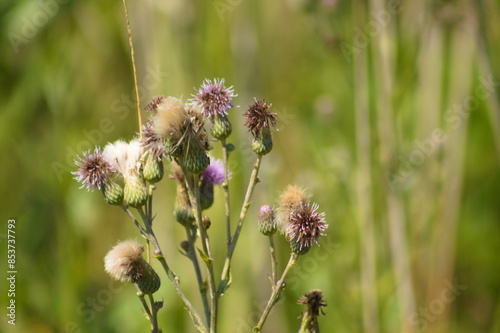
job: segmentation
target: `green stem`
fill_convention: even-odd
[[[157,308],[152,294],[148,294],[149,299],[150,303],[152,319],[151,317],[152,331],[152,333],[156,333],[160,330],[158,329],[157,314],[158,310]]]
[[[143,220],[146,229],[143,228],[137,221],[134,216],[127,207],[121,206],[124,210],[134,222],[144,236],[152,242],[155,249],[155,258],[160,261],[166,273],[174,288],[183,302],[190,315],[195,326],[198,331],[204,333],[208,333],[208,331],[199,315],[196,310],[191,304],[187,298],[184,294],[181,289],[178,281],[178,277],[171,271],[163,255],[161,249],[154,233],[151,226],[151,222],[142,209],[142,208],[137,209]]]
[[[198,283],[200,293],[201,297],[207,322],[210,322],[210,310],[207,297],[207,292],[206,288],[203,283],[203,280],[197,256],[196,255],[194,243],[195,243],[196,237],[195,235],[196,231],[193,227],[186,226],[185,228],[188,241],[189,245],[189,257],[193,264]]]
[[[149,307],[146,301],[143,293],[138,289],[138,293],[137,294],[141,302],[151,324],[152,330],[154,329],[153,321],[153,317]]]
[[[248,209],[250,205],[250,201],[255,187],[258,182],[258,177],[257,177],[262,159],[262,156],[259,155],[253,169],[252,175],[251,175],[247,191],[238,222],[235,232],[230,244],[226,258],[219,285],[217,291],[217,298],[221,296],[228,284],[231,260],[244,222]]]
[[[229,248],[231,241],[230,213],[230,207],[229,184],[229,176],[228,157],[228,153],[226,141],[225,139],[222,139],[221,142],[223,154],[224,174],[224,183],[222,186],[224,191],[225,199],[226,226],[227,236],[227,247]]]
[[[275,248],[274,241],[274,235],[269,235],[270,251],[271,258],[272,272],[272,279],[273,287],[277,285],[278,280],[277,271],[277,261]]]
[[[260,332],[271,310],[278,300],[281,293],[284,289],[285,286],[284,281],[290,270],[296,263],[298,258],[298,254],[292,253],[289,261],[280,279],[277,284],[273,287],[273,291],[264,311],[257,325],[253,328],[253,332],[256,333]]]
[[[203,260],[205,262],[208,272],[208,282],[211,301],[211,305],[210,332],[215,333],[217,325],[217,314],[218,300],[215,291],[215,282],[213,266],[213,260],[211,255],[207,233],[202,221],[202,213],[200,201],[199,184],[199,175],[193,173],[192,181],[184,167],[181,167],[188,189],[190,200],[194,210],[194,214],[200,235],[202,248]]]

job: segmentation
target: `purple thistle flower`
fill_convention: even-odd
[[[89,190],[101,189],[105,183],[110,177],[114,170],[110,164],[104,158],[100,147],[96,147],[92,154],[91,151],[83,152],[83,158],[78,156],[79,160],[75,160],[75,164],[79,167],[78,171],[71,173],[76,176],[74,179],[82,183],[81,188],[85,187]]]
[[[289,224],[286,230],[286,236],[288,241],[296,243],[298,246],[299,251],[311,247],[313,240],[318,244],[318,237],[325,234],[321,233],[326,230],[328,226],[325,220],[325,212],[317,213],[318,206],[315,202],[311,206],[308,202],[307,204],[301,204],[299,209],[291,213]]]
[[[211,119],[217,116],[227,115],[229,108],[234,107],[232,103],[232,98],[237,96],[234,92],[233,86],[226,88],[224,85],[224,79],[214,79],[213,84],[210,80],[206,79],[205,80],[200,88],[190,101],[190,105],[196,105],[202,108],[204,114],[207,118]]]
[[[210,160],[210,165],[205,169],[201,175],[206,182],[213,185],[221,185],[224,181],[224,168],[222,160],[211,157]],[[229,179],[231,179],[231,172],[229,172],[228,177],[229,175]]]
[[[157,158],[160,161],[166,154],[163,137],[155,132],[153,124],[151,121],[148,121],[146,125],[143,126],[143,138],[141,142],[141,146],[147,149],[153,157]]]

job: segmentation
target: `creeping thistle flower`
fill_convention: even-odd
[[[216,159],[212,157],[210,160],[210,165],[201,173],[200,178],[200,196],[201,206],[202,210],[208,209],[212,206],[214,199],[214,185],[222,185],[224,182],[224,168],[223,163],[220,159]],[[229,179],[231,178],[231,172],[228,173]]]
[[[75,160],[75,164],[79,167],[78,171],[71,173],[76,176],[76,180],[82,183],[82,187],[87,187],[87,190],[93,190],[98,189],[102,190],[106,203],[113,205],[120,205],[123,200],[123,188],[115,182],[113,178],[115,170],[109,162],[105,160],[100,147],[96,147],[92,155],[89,151],[83,153],[83,158],[79,157],[80,161]]]
[[[273,144],[270,129],[271,124],[276,130],[276,114],[269,111],[272,104],[268,104],[263,101],[257,101],[255,98],[255,103],[250,106],[244,114],[245,120],[244,125],[248,127],[254,138],[252,145],[252,150],[259,155],[264,155],[268,153],[272,150]]]
[[[299,331],[301,333],[314,333],[319,332],[319,327],[317,319],[320,313],[325,314],[322,308],[327,306],[327,304],[322,291],[318,289],[314,290],[311,290],[304,295],[301,296],[297,302],[297,304],[302,304],[306,305],[306,308],[298,318],[302,317],[302,321],[301,328]]]
[[[134,240],[128,240],[119,243],[109,251],[105,257],[105,271],[115,279],[124,282],[130,282],[135,283],[140,291],[145,294],[151,294],[155,292],[159,289],[161,282],[157,274],[151,266],[143,259],[142,254],[144,252],[144,248]]]
[[[212,124],[211,133],[213,137],[219,140],[225,139],[232,133],[232,127],[227,115],[230,108],[235,106],[232,103],[232,98],[238,96],[234,94],[233,86],[226,88],[224,84],[224,79],[214,79],[213,84],[210,80],[206,79],[200,88],[190,101],[193,106],[197,106],[202,109],[203,114],[210,120]]]
[[[318,213],[318,205],[314,202],[311,206],[308,202],[307,204],[301,204],[300,208],[291,213],[290,220],[285,232],[286,238],[290,244],[292,252],[300,255],[307,253],[312,245],[313,240],[318,245],[318,239],[328,227],[325,218],[325,212]]]
[[[258,214],[258,224],[259,230],[263,235],[270,236],[277,232],[278,226],[275,217],[274,212],[272,207],[268,205],[264,205],[260,207]]]
[[[238,96],[234,94],[233,86],[226,88],[224,84],[224,79],[214,79],[213,83],[206,78],[201,87],[189,102],[193,105],[199,106],[203,111],[205,117],[212,119],[217,116],[224,116],[228,114],[228,110],[235,105],[232,104],[232,98]]]
[[[141,168],[140,159],[142,155],[142,150],[141,143],[136,138],[128,143],[120,140],[106,146],[103,153],[105,160],[109,162],[112,166],[120,172],[124,179],[124,204],[134,207],[140,207],[146,203],[148,195]]]
[[[223,184],[224,180],[224,166],[222,160],[211,157],[210,160],[210,164],[204,171],[199,178],[203,178],[207,183],[214,185],[219,185]],[[228,171],[228,178],[231,179],[232,173]]]
[[[83,184],[80,188],[86,187],[89,190],[101,189],[114,172],[112,165],[105,160],[100,147],[95,147],[93,154],[91,151],[83,152],[83,158],[78,156],[79,160],[74,160],[79,169],[75,172],[71,173],[77,177],[73,178]]]

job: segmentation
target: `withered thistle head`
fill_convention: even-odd
[[[224,79],[214,79],[213,84],[211,80],[205,79],[205,80],[200,88],[190,101],[192,105],[199,106],[203,111],[204,115],[208,118],[213,120],[214,117],[219,116],[227,115],[230,108],[235,106],[232,103],[232,98],[237,96],[234,92],[233,86],[226,88],[224,84]]]
[[[247,110],[244,114],[245,119],[244,126],[248,127],[254,138],[260,135],[264,129],[269,129],[271,124],[276,130],[276,113],[270,112],[269,110],[273,104],[267,104],[264,100],[258,101],[255,98],[255,103],[249,106]]]
[[[163,96],[153,96],[145,107],[146,111],[156,113],[158,107],[164,99],[167,99]]]
[[[168,97],[166,98],[162,98],[158,101],[154,101],[153,105],[156,111],[156,114],[153,119],[153,127],[155,132],[168,140],[178,141],[182,138],[189,122],[189,117],[185,110],[183,105],[180,100],[173,97]]]
[[[323,232],[327,229],[328,225],[326,222],[324,212],[318,213],[318,205],[314,202],[311,206],[308,202],[307,204],[301,204],[300,208],[291,213],[290,220],[285,232],[286,238],[290,243],[292,252],[299,254],[303,254],[307,253],[312,245],[313,240],[317,245],[318,243],[319,236],[324,235]]]
[[[277,220],[283,232],[285,232],[287,226],[289,225],[292,212],[299,210],[300,206],[308,203],[310,195],[301,187],[297,185],[288,185],[286,189],[281,193],[279,200]]]
[[[147,150],[155,159],[161,160],[166,154],[164,138],[155,132],[153,124],[150,120],[143,127],[143,132],[142,130],[143,135],[141,143],[141,146]]]
[[[110,178],[115,171],[110,163],[105,160],[100,147],[95,147],[93,154],[91,151],[83,152],[83,158],[78,156],[79,160],[75,160],[75,164],[78,166],[79,170],[71,173],[76,176],[74,179],[82,183],[81,188],[85,187],[89,190],[101,189]]]
[[[324,295],[322,291],[318,289],[314,289],[316,290],[311,290],[304,295],[301,296],[297,302],[297,304],[302,304],[306,305],[306,308],[299,317],[303,317],[302,323],[302,327],[307,329],[311,332],[319,332],[317,318],[320,314],[320,310],[323,315],[325,314],[322,308],[327,306],[326,300],[324,299]]]
[[[136,240],[127,240],[116,245],[113,249],[109,251],[104,260],[105,262],[105,269],[114,279],[124,282],[128,281],[136,284],[139,291],[145,294],[151,294],[157,291],[161,285],[161,281],[159,277],[152,267],[143,259],[142,254],[144,249]]]
[[[133,282],[139,278],[141,274],[141,267],[143,259],[142,254],[144,252],[144,248],[135,240],[128,240],[119,243],[109,251],[105,257],[105,271],[115,279],[124,282],[128,281]]]
[[[211,148],[209,142],[209,138],[204,126],[204,117],[202,113],[197,110],[199,109],[191,107],[186,111],[189,117],[191,122],[192,128],[200,142],[201,142],[206,150],[210,150]]]

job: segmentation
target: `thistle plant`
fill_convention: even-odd
[[[150,248],[190,315],[194,325],[199,332],[216,332],[219,303],[223,294],[230,288],[232,259],[250,206],[254,189],[259,181],[258,174],[263,157],[272,151],[272,131],[277,121],[277,115],[271,111],[271,104],[255,100],[244,113],[244,124],[253,136],[252,148],[256,158],[236,224],[230,218],[229,188],[231,177],[228,162],[234,145],[225,143],[232,130],[228,111],[234,107],[232,100],[236,95],[232,86],[226,89],[224,79],[205,80],[188,105],[174,97],[154,96],[145,107],[150,117],[139,131],[139,136],[128,141],[120,140],[84,153],[75,163],[78,169],[74,172],[75,178],[88,190],[101,190],[106,203],[120,207],[135,226],[145,242],[130,240],[118,243],[105,257],[105,269],[114,279],[135,284],[138,295],[151,326],[151,332],[159,332],[158,315],[164,303],[153,300],[160,286],[161,278],[150,262]],[[271,259],[271,294],[267,305],[253,331],[259,332],[284,289],[286,277],[301,255],[305,255],[324,233],[328,226],[317,204],[311,202],[307,190],[295,185],[290,185],[278,196],[276,212],[269,204],[260,207],[255,227],[269,239]],[[155,221],[154,198],[155,190],[165,178],[174,179],[163,186],[177,186],[173,217],[185,231],[185,239],[179,239],[181,252],[192,264],[203,308],[202,316],[180,288],[179,279],[170,268],[158,242],[153,225],[164,221]],[[208,237],[213,228],[221,228],[219,221],[212,222],[205,210],[217,204],[213,191],[218,185],[224,190],[227,236],[224,241]],[[282,236],[290,245],[290,259],[283,271],[279,272],[274,239],[275,235]],[[216,159],[209,154],[211,140],[208,133],[221,144],[223,159]],[[213,258],[212,245],[226,244],[226,258]],[[214,261],[223,260],[223,268],[219,273],[214,270]],[[171,170],[170,177],[164,177],[166,170]],[[146,248],[146,260],[142,257]]]

